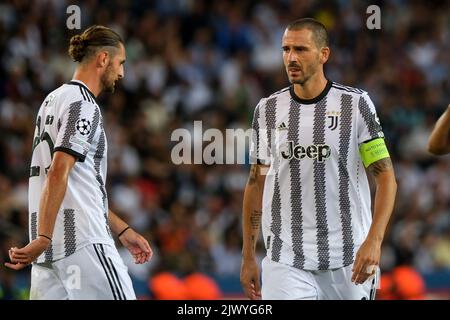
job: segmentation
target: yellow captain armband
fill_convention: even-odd
[[[366,168],[378,160],[390,157],[390,156],[383,138],[377,138],[366,143],[362,143],[359,148],[360,155],[364,165]]]

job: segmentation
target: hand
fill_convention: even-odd
[[[377,241],[370,239],[366,239],[361,246],[357,252],[355,261],[353,265],[352,272],[353,270],[352,281],[356,284],[361,284],[365,282],[368,278],[375,274],[376,268],[372,270],[369,270],[371,266],[378,266],[379,264],[381,252],[381,243]]]
[[[5,265],[7,267],[16,270],[20,270],[30,264],[38,258],[47,248],[51,241],[43,237],[39,237],[27,244],[25,247],[21,248],[14,247],[9,250],[9,256],[11,263],[6,262]]]
[[[259,270],[255,258],[243,258],[241,266],[240,278],[241,284],[245,293],[247,297],[253,300],[261,299],[260,281],[259,274],[260,276]]]
[[[149,261],[153,254],[152,250],[147,240],[139,234],[134,231],[134,230],[130,228],[123,233],[119,238],[121,242],[129,251],[132,255],[134,259],[135,264],[142,264]]]

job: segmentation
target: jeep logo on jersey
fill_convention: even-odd
[[[306,146],[298,145],[294,145],[293,141],[288,141],[285,146],[284,150],[281,150],[281,155],[284,159],[289,160],[293,158],[300,160],[306,157],[313,159],[317,159],[318,162],[322,162],[329,158],[331,154],[331,149],[329,145],[323,144],[312,145]]]

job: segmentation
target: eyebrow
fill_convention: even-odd
[[[290,46],[288,45],[284,45],[283,44],[282,49],[286,49],[292,47],[295,49],[299,50],[300,49],[309,49],[309,47],[308,46],[298,45],[294,45]]]

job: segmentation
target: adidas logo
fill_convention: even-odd
[[[276,128],[281,131],[282,130],[288,130],[288,129],[285,123],[283,122]]]

